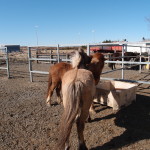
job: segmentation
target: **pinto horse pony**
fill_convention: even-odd
[[[58,146],[58,150],[68,150],[69,148],[69,138],[72,126],[75,120],[76,120],[78,139],[79,142],[78,147],[79,150],[87,150],[86,143],[85,145],[84,137],[83,133],[86,119],[88,118],[89,112],[90,107],[93,101],[93,98],[95,94],[96,89],[94,77],[91,71],[84,69],[79,69],[77,68],[78,62],[74,62],[74,60],[72,63],[74,67],[74,68],[70,70],[65,73],[62,79],[62,91],[63,99],[64,111],[60,127],[60,133],[58,141],[59,141]]]
[[[51,68],[49,72],[49,78],[48,85],[47,96],[46,103],[49,105],[51,105],[51,99],[54,89],[56,89],[57,98],[57,102],[60,103],[62,102],[61,95],[60,95],[62,79],[63,75],[68,71],[72,69],[73,69],[73,65],[68,63],[62,62],[57,64],[56,64],[53,66]],[[104,66],[104,62],[105,60],[104,55],[103,55],[100,53],[94,53],[94,54],[89,57],[90,56],[86,56],[86,54],[84,54],[85,56],[81,59],[85,59],[84,61],[82,60],[83,63],[79,62],[80,66],[78,64],[78,68],[84,68],[90,70],[93,74],[95,80],[95,84],[97,85],[100,79],[100,77],[102,70]],[[73,57],[74,61],[72,62],[75,62],[75,58],[77,57]],[[90,60],[90,64],[89,62]],[[84,66],[83,64],[84,62]]]
[[[49,72],[48,88],[47,93],[47,97],[46,102],[48,106],[51,105],[51,99],[54,89],[56,89],[57,98],[57,102],[60,103],[61,103],[62,100],[61,99],[60,90],[61,92],[61,84],[63,75],[68,71],[72,69],[72,65],[68,63],[63,62],[59,62],[61,63],[58,63],[52,66]]]
[[[62,100],[61,99],[60,90],[61,92],[61,86],[62,78],[64,74],[65,73],[70,70],[74,68],[74,63],[72,64],[67,63],[63,62],[59,62],[61,63],[58,63],[51,67],[50,71],[49,72],[48,88],[47,92],[47,96],[46,101],[47,105],[51,105],[51,99],[54,89],[56,89],[57,99],[58,103],[61,103]],[[77,68],[86,68],[87,66],[87,64],[89,64],[91,60],[91,56],[90,58],[83,50],[80,51],[75,53],[77,54],[73,57],[72,56],[73,61],[71,62],[78,62]]]

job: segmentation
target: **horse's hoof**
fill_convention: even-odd
[[[88,150],[88,149],[85,144],[80,144],[78,150]]]
[[[57,102],[58,105],[62,104],[60,103],[62,102]]]
[[[92,110],[91,108],[90,113],[94,115],[96,114],[96,111],[93,109]]]
[[[62,100],[59,98],[57,98],[57,103],[60,104],[62,103]]]
[[[88,117],[87,121],[89,124],[92,120],[91,117]]]
[[[69,150],[70,148],[71,147],[67,146],[66,145],[65,150]]]
[[[95,109],[92,113],[93,114],[95,115],[96,113]]]
[[[50,107],[52,105],[50,103],[46,103],[47,107]]]

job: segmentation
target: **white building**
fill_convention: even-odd
[[[0,47],[1,51],[5,51],[4,47],[7,47],[7,50],[10,54],[12,52],[16,52],[20,51],[20,45],[0,45]]]
[[[150,54],[150,41],[148,42],[139,42],[135,43],[137,42],[133,43],[128,42],[127,45],[128,45],[127,48],[127,52],[134,52],[141,53],[139,52],[145,53],[146,52]]]

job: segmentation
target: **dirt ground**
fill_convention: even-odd
[[[40,75],[38,74],[34,75],[34,82],[31,83],[29,78],[28,65],[27,63],[14,63],[16,62],[10,64],[10,70],[11,78],[7,79],[5,70],[0,70],[0,119],[1,117],[0,126],[0,150],[54,150],[58,140],[59,123],[63,110],[63,105],[56,105],[56,95],[54,92],[53,101],[53,107],[46,107],[45,99],[47,88],[48,75]],[[92,121],[86,124],[84,133],[87,146],[90,150],[150,150],[150,85],[146,84],[138,84],[137,96],[136,101],[127,107],[115,113],[113,112],[112,108],[111,108],[97,104],[95,104],[96,114],[92,116]],[[150,81],[150,71],[143,72],[140,74],[136,71],[130,71],[126,70],[125,73],[125,78],[129,79]],[[74,124],[70,138],[71,150],[77,149],[77,135],[76,128],[75,124]],[[37,65],[35,64],[32,68],[41,69],[48,72],[50,64],[41,64]],[[120,71],[103,75],[105,77],[115,77],[120,78],[121,76]],[[108,66],[105,66],[104,71],[108,70]]]

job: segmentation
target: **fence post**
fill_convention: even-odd
[[[60,58],[59,51],[59,43],[57,46],[57,54],[58,64],[60,62]]]
[[[150,62],[150,47],[148,50],[148,62]],[[149,71],[150,66],[148,63],[148,69]]]
[[[141,62],[142,49],[142,47],[140,47],[140,57],[139,61]],[[140,63],[139,68],[139,73],[141,73],[142,68]]]
[[[66,62],[69,62],[67,61],[69,57],[67,52],[66,55]]]
[[[50,58],[51,60],[52,58],[52,50],[50,50]],[[53,62],[50,60],[50,64],[51,63]]]
[[[88,43],[87,48],[87,54],[89,57],[90,53],[90,45]]]
[[[10,74],[9,65],[9,59],[8,54],[7,47],[5,48],[6,52],[6,60],[7,70],[7,74],[8,78],[10,78]]]
[[[36,48],[36,58],[38,58],[39,57],[38,48],[37,46]],[[36,63],[39,63],[38,59],[37,61],[36,59]]]
[[[30,79],[31,82],[33,82],[33,78],[32,74],[31,70],[32,72],[32,66],[31,53],[31,49],[32,48],[28,47],[28,54],[29,66]]]
[[[122,48],[122,79],[124,79],[124,62],[123,64],[124,60],[124,53],[125,45],[123,43]],[[127,45],[126,46],[127,48]]]

